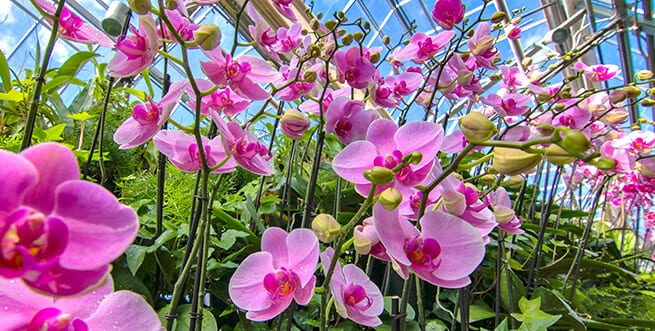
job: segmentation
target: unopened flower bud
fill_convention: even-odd
[[[655,100],[654,100],[650,98],[646,98],[641,101],[641,105],[646,107],[650,107],[655,106]]]
[[[415,151],[403,157],[403,161],[404,163],[413,164],[417,164],[421,162],[422,158],[422,153],[417,151]]]
[[[519,189],[523,186],[524,182],[524,178],[521,176],[515,175],[517,176],[512,176],[504,182],[507,187],[514,189]]]
[[[373,183],[379,185],[383,185],[391,183],[393,181],[395,174],[391,169],[384,167],[378,166],[374,166],[373,168],[365,171],[363,176]]]
[[[492,174],[485,174],[479,178],[479,182],[484,185],[488,185],[486,186],[493,185],[496,181],[496,176]]]
[[[493,212],[497,222],[500,224],[506,224],[510,222],[515,216],[515,214],[514,210],[508,207],[500,206],[495,206]]]
[[[543,122],[537,126],[537,130],[541,136],[549,136],[553,133],[555,128],[554,127],[552,124]]]
[[[637,164],[637,168],[640,173],[644,176],[651,178],[655,178],[655,158],[648,158],[640,160]]]
[[[498,11],[494,13],[493,13],[490,19],[491,22],[496,23],[500,23],[504,21],[507,17],[507,14],[504,12]]]
[[[317,237],[321,242],[327,243],[331,242],[336,239],[341,230],[341,226],[332,215],[328,214],[319,214],[313,219],[311,224],[312,230]]]
[[[403,197],[401,192],[397,189],[392,187],[393,188],[388,188],[382,192],[379,196],[379,202],[381,206],[390,211],[395,210],[402,201]]]
[[[464,136],[472,143],[481,143],[491,138],[497,133],[497,129],[491,121],[486,116],[479,112],[472,111],[459,119],[459,125]]]
[[[310,25],[313,30],[318,30],[320,27],[320,23],[317,19],[313,18],[310,22]]]
[[[375,63],[379,61],[380,59],[380,53],[378,52],[374,53],[373,53],[369,56],[369,60],[373,63]]]
[[[315,81],[317,77],[317,73],[313,70],[308,70],[304,72],[303,76],[303,80],[307,82],[313,82]]]
[[[603,170],[612,170],[616,166],[616,162],[614,159],[606,157],[600,157],[598,158],[592,159],[589,163],[597,167],[598,169]]]
[[[311,44],[309,47],[309,55],[313,58],[320,56],[321,52],[321,48],[320,46],[315,44]]]
[[[352,34],[354,40],[360,43],[363,38],[363,33],[359,31],[357,31]]]
[[[370,27],[370,23],[369,21],[365,21],[363,24],[363,28],[366,30],[370,30],[371,26]]]
[[[221,40],[222,34],[220,29],[217,25],[213,24],[204,24],[197,29],[194,33],[194,38],[199,47],[205,50],[212,50],[219,46]]]
[[[572,162],[577,158],[569,152],[558,145],[552,143],[546,150],[544,154],[547,160],[554,164],[559,166],[563,166]]]
[[[145,15],[149,13],[151,8],[151,4],[150,0],[128,0],[128,4],[131,9],[136,13],[139,15]]]
[[[165,0],[164,2],[164,6],[165,8],[170,10],[174,10],[178,8],[178,1],[176,0]]]
[[[542,154],[531,154],[518,149],[500,147],[496,147],[494,150],[494,156],[492,164],[492,168],[502,174],[511,176],[526,173],[530,171],[538,165],[542,159]]]
[[[556,110],[561,112],[562,111],[566,109],[566,105],[563,103],[556,103],[554,107],[555,109]]]
[[[379,242],[377,235],[372,218],[366,218],[362,223],[362,225],[355,226],[353,233],[353,245],[357,253],[363,255],[369,254],[372,247],[375,243]]]
[[[334,30],[337,25],[337,21],[331,19],[331,20],[326,21],[325,24],[326,28],[331,31]]]
[[[623,90],[613,90],[609,95],[609,100],[611,104],[617,104],[625,100],[627,96],[626,92]]]
[[[560,143],[560,146],[569,151],[573,153],[582,153],[589,149],[590,145],[589,139],[581,131],[572,129],[567,131],[564,137]]]
[[[353,35],[349,33],[347,34],[345,34],[341,39],[343,44],[346,45],[350,45],[352,43],[353,39]]]
[[[280,121],[280,126],[283,133],[289,137],[293,139],[301,139],[304,132],[309,128],[311,123],[308,117],[302,113],[295,109],[290,109],[285,112]]]
[[[451,189],[443,189],[441,193],[442,193],[442,197],[444,206],[447,212],[453,215],[458,216],[462,215],[466,210],[467,204],[465,195],[455,190]]]
[[[382,38],[382,41],[384,45],[389,45],[391,41],[390,36],[386,35]]]
[[[638,87],[629,85],[631,86],[625,86],[622,90],[626,93],[626,97],[632,99],[636,98],[641,94],[641,90]]]
[[[637,77],[641,80],[647,80],[653,77],[653,72],[652,72],[649,70],[639,70],[641,71],[637,72]]]
[[[500,81],[502,78],[503,77],[499,74],[495,73],[491,74],[490,73],[489,78],[490,80],[495,82],[496,81]]]

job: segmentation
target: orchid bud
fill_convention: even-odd
[[[395,210],[402,201],[403,197],[401,192],[397,189],[392,187],[393,188],[388,188],[382,192],[379,196],[379,201],[382,207],[390,211]]]
[[[504,12],[499,11],[494,13],[493,13],[490,19],[491,22],[496,23],[500,23],[504,21],[507,17],[507,14]]]
[[[391,183],[393,181],[395,174],[391,169],[384,167],[378,166],[374,166],[373,168],[365,171],[363,176],[373,183],[379,185],[383,185]]]
[[[622,90],[626,93],[626,97],[632,99],[636,98],[641,94],[641,90],[638,87],[634,86],[625,86]]]
[[[199,47],[204,50],[212,50],[219,46],[221,40],[222,34],[220,29],[217,25],[213,24],[204,24],[197,29],[194,33],[194,38]]]
[[[637,164],[637,168],[642,175],[651,178],[655,178],[655,158],[647,158],[640,160]]]
[[[500,224],[506,224],[510,222],[515,216],[515,211],[512,209],[508,207],[500,206],[495,206],[493,212],[497,222]]]
[[[308,117],[302,113],[295,109],[290,109],[285,112],[280,121],[280,126],[283,133],[289,137],[293,139],[301,139],[304,132],[309,128],[311,123]]]
[[[497,129],[491,121],[484,115],[478,112],[473,111],[459,119],[459,125],[464,136],[472,143],[481,143],[491,138],[497,133]]]
[[[573,153],[582,153],[590,148],[590,143],[588,138],[581,131],[577,130],[568,130],[560,144],[560,146],[569,151]]]
[[[544,123],[540,123],[537,127],[537,131],[538,131],[540,135],[544,136],[548,136],[552,135],[555,129],[553,125],[552,124],[543,122]]]
[[[479,178],[479,181],[481,184],[489,186],[494,184],[495,183],[497,179],[495,175],[491,174],[485,174]]]
[[[375,63],[379,61],[380,59],[380,54],[381,53],[378,52],[374,53],[369,56],[369,60],[373,63]]]
[[[316,80],[317,76],[317,75],[316,71],[312,70],[308,70],[304,72],[303,76],[303,80],[307,82],[313,82]]]
[[[349,33],[347,34],[345,34],[341,39],[343,44],[346,45],[350,45],[352,43],[353,39],[353,35]]]
[[[310,22],[310,25],[313,30],[318,30],[320,27],[320,23],[317,19],[313,18]]]
[[[151,8],[151,4],[150,0],[128,0],[128,4],[131,9],[136,13],[139,15],[145,15],[149,13]]]
[[[568,164],[574,161],[576,158],[571,152],[555,144],[551,144],[546,150],[544,154],[547,160],[556,165],[561,166]]]
[[[641,71],[637,72],[637,77],[641,80],[647,80],[653,77],[653,72],[652,72],[649,70],[639,70]]]
[[[492,164],[492,168],[502,174],[511,176],[529,172],[541,162],[542,158],[542,154],[531,154],[518,149],[500,147],[496,147],[494,150],[494,156]]]
[[[357,253],[363,255],[369,254],[372,247],[375,243],[380,242],[376,232],[372,218],[366,218],[362,223],[362,225],[355,226],[353,233],[353,245]]]
[[[453,215],[458,216],[462,215],[466,210],[467,204],[465,195],[455,190],[449,189],[443,189],[441,193],[442,193],[442,197],[445,209],[449,213]]]
[[[613,90],[609,95],[609,100],[611,104],[617,104],[625,100],[627,96],[626,92],[623,90]]]
[[[359,31],[357,31],[353,33],[353,36],[352,34],[354,40],[358,42],[362,42],[361,41],[363,38],[363,33]]]
[[[325,24],[326,28],[331,31],[334,30],[337,25],[337,21],[333,20],[329,20],[325,22]]]
[[[512,176],[507,180],[503,183],[508,187],[514,189],[520,189],[523,185],[525,180],[522,176],[516,175],[517,176]]]
[[[176,0],[165,0],[164,2],[164,6],[165,8],[170,10],[174,10],[178,8],[178,1]]]
[[[646,98],[641,101],[641,105],[646,107],[650,107],[655,106],[655,100],[654,100],[650,98]]]
[[[320,56],[321,52],[321,47],[315,44],[311,44],[309,47],[309,53],[312,58],[314,58]]]
[[[405,156],[404,156],[402,161],[405,163],[412,164],[417,164],[421,162],[422,158],[422,153],[417,151],[414,151],[409,154]]]
[[[614,169],[616,165],[616,161],[614,159],[606,157],[601,157],[593,159],[589,162],[589,163],[597,167],[598,169],[603,170],[610,170]]]
[[[390,36],[386,35],[382,38],[382,41],[384,45],[389,45],[391,41]]]
[[[322,242],[327,243],[331,242],[336,239],[341,230],[341,226],[332,215],[326,214],[319,214],[313,219],[311,224],[312,230],[318,239]]]

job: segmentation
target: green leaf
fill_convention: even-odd
[[[59,141],[64,140],[62,136],[66,125],[64,122],[63,124],[59,124],[48,129],[44,131],[45,135],[45,137],[41,140],[42,142],[51,141]]]
[[[4,93],[0,93],[0,100],[3,100],[11,102],[19,102],[23,100],[23,93],[20,92],[13,89],[11,89],[7,91],[9,92]]]
[[[177,313],[178,317],[173,324],[172,331],[189,331],[190,327],[190,316],[189,314],[192,310],[192,305],[188,304],[177,306]],[[215,318],[209,309],[203,309],[202,321],[200,329],[204,331],[218,331],[217,323]],[[170,305],[167,305],[158,312],[159,319],[165,326],[167,322],[166,316],[170,310]]]
[[[509,331],[508,320],[506,317],[494,330],[495,331]]]
[[[127,259],[126,257],[128,267],[132,275],[136,275],[137,272],[144,260],[147,249],[146,247],[138,245],[131,245],[126,252]]]
[[[529,300],[524,297],[522,297],[519,301],[518,305],[521,313],[512,313],[511,316],[524,323],[519,328],[519,330],[534,331],[547,331],[548,327],[556,323],[561,317],[561,315],[553,315],[546,313],[541,310],[541,298],[539,297]]]
[[[246,238],[249,234],[245,232],[232,229],[229,229],[223,233],[220,240],[216,245],[224,250],[227,250],[231,248],[235,243],[237,238]]]
[[[490,318],[495,317],[495,312],[491,310],[488,306],[483,303],[481,304],[475,304],[469,305],[469,322],[474,322]],[[457,315],[457,320],[461,322],[461,317],[460,315],[462,311],[458,310]]]
[[[90,114],[85,111],[84,111],[80,113],[72,114],[68,115],[69,118],[71,118],[76,121],[83,121],[94,118],[97,116],[95,115]]]
[[[64,62],[57,72],[57,76],[71,76],[71,77],[75,76],[82,66],[93,57],[98,56],[98,54],[92,52],[85,51],[79,52],[74,54]]]
[[[172,239],[176,237],[176,233],[172,230],[168,229],[159,235],[159,236],[151,246],[147,247],[147,252],[150,253],[157,251],[157,249],[165,243]]]
[[[448,330],[448,326],[444,325],[446,324],[439,320],[431,320],[426,323],[426,328],[425,326],[426,331],[446,331]]]
[[[501,303],[504,309],[510,311],[514,311],[520,297],[526,293],[526,291],[521,280],[514,272],[511,268],[506,267],[501,270],[501,280],[500,278],[501,286]]]
[[[0,51],[0,79],[2,79],[3,85],[3,90],[6,91],[10,91],[12,88],[12,84],[10,73],[10,71],[7,60],[5,56],[1,50]]]
[[[390,296],[385,296],[384,299],[384,308],[389,314],[390,315],[391,313],[391,309],[392,297]],[[406,319],[409,320],[413,320],[415,316],[415,312],[411,305],[407,305]]]
[[[248,233],[248,240],[254,244],[259,245],[260,240],[258,236],[240,221],[234,218],[219,208],[213,208],[212,216],[216,217],[225,224],[228,228],[233,229],[247,233]]]

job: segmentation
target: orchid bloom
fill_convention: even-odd
[[[465,13],[465,7],[461,0],[437,0],[432,11],[432,17],[435,22],[445,30],[451,30],[454,26],[462,21]]]
[[[354,46],[346,50],[338,50],[334,56],[334,60],[339,76],[339,82],[343,83],[346,82],[353,88],[360,89],[367,88],[372,81],[379,75],[377,68],[375,66],[367,57],[360,54],[360,47]]]
[[[0,177],[2,181],[0,188],[0,276],[7,278],[21,278],[30,288],[57,296],[75,295],[98,286],[108,275],[111,262],[120,256],[129,246],[136,236],[138,225],[137,215],[133,209],[119,203],[113,194],[98,184],[80,180],[80,173],[76,157],[68,148],[54,143],[44,143],[31,147],[18,154],[0,150]]]
[[[210,51],[203,51],[209,57],[211,61],[202,61],[201,66],[202,70],[212,82],[221,87],[229,86],[233,91],[245,98],[253,100],[262,100],[270,97],[269,93],[260,86],[259,83],[267,83],[279,79],[279,73],[271,66],[261,59],[247,55],[243,55],[234,60],[229,53],[224,56],[220,47]]]
[[[313,294],[316,280],[314,273],[319,257],[319,243],[314,233],[308,229],[296,229],[288,233],[281,229],[273,227],[268,229],[263,233],[261,242],[262,251],[250,255],[242,261],[229,282],[229,296],[237,307],[247,311],[247,318],[254,321],[263,321],[270,320],[284,311],[294,299],[300,305],[308,304]]]
[[[249,100],[242,97],[235,93],[228,87],[221,89],[217,89],[210,94],[203,97],[201,101],[200,110],[201,114],[209,115],[211,111],[224,114],[228,116],[234,116],[247,109],[250,104]],[[209,90],[215,86],[212,82],[204,79],[196,79],[196,83],[201,92]],[[195,99],[190,101],[188,104],[193,110],[195,107]],[[187,91],[194,99],[195,97],[195,93],[191,88]]]
[[[421,73],[411,72],[405,72],[397,76],[389,76],[379,83],[372,94],[372,100],[378,105],[391,108],[399,105],[403,97],[415,92],[423,81],[423,76]]]
[[[125,330],[158,331],[163,330],[161,323],[156,313],[141,296],[129,291],[121,291],[113,292],[113,286],[111,278],[107,279],[103,285],[92,292],[69,298],[55,298],[35,292],[19,281],[0,278],[0,288],[3,294],[0,298],[0,304],[3,308],[2,329],[7,330],[37,330],[60,331],[68,330],[75,331],[120,329]]]
[[[349,89],[343,88],[336,90],[330,89],[332,88],[327,88],[322,101],[321,105],[317,102],[311,99],[305,100],[298,108],[302,111],[317,115],[320,115],[320,107],[322,106],[323,110],[323,114],[325,114],[331,103],[335,100],[340,97],[346,97],[350,95]]]
[[[120,149],[130,149],[141,145],[145,143],[157,133],[168,119],[175,105],[180,98],[183,91],[188,88],[188,80],[182,80],[171,85],[168,93],[156,104],[149,97],[145,104],[138,104],[133,107],[132,116],[125,120],[117,129],[113,137],[114,141],[118,144]]]
[[[59,32],[62,37],[69,40],[86,44],[97,44],[108,48],[112,48],[114,43],[107,35],[88,24],[66,7],[63,7],[59,21]],[[56,7],[48,0],[35,0],[35,3],[42,9],[49,14],[54,15],[56,11]],[[47,19],[51,23],[52,25],[52,19]]]
[[[507,90],[501,89],[498,94],[490,94],[486,97],[481,97],[480,99],[482,103],[490,106],[499,113],[499,115],[503,117],[510,116],[516,116],[525,114],[530,108],[531,99],[529,95],[509,93]]]
[[[380,289],[369,278],[363,271],[354,264],[347,264],[342,268],[337,260],[329,285],[332,292],[337,313],[344,318],[348,318],[357,323],[366,326],[373,327],[381,325],[382,321],[378,316],[384,311],[384,301]],[[334,251],[331,247],[324,252],[320,256],[324,272],[327,274],[331,261],[334,257]]]
[[[200,26],[190,21],[189,18],[182,16],[178,10],[171,10],[165,9],[167,19],[168,18],[175,30],[184,41],[188,42],[194,40],[194,31],[198,29]],[[164,30],[161,36],[167,39],[171,42],[177,42],[177,40],[169,30],[167,25],[162,23]]]
[[[529,84],[529,80],[519,67],[515,66],[510,67],[503,64],[500,68],[502,80],[500,84],[500,88],[505,88],[510,91],[515,91],[519,88],[525,87]]]
[[[366,140],[356,141],[347,146],[334,157],[333,168],[339,176],[355,184],[358,192],[363,195],[367,195],[371,183],[364,175],[365,171],[377,166],[393,169],[403,162],[403,158],[415,152],[422,154],[419,163],[408,165],[396,172],[395,181],[401,185],[410,187],[420,184],[426,177],[431,170],[435,162],[435,157],[440,148],[443,137],[443,129],[437,124],[426,122],[410,122],[399,128],[391,120],[383,119],[378,119],[371,124],[366,135]]]
[[[302,25],[299,23],[293,23],[288,29],[283,27],[278,28],[276,35],[277,42],[272,46],[274,50],[280,53],[289,53],[295,50],[300,46],[302,41],[301,38]]]
[[[604,64],[594,65],[589,66],[584,63],[580,61],[574,65],[575,69],[579,71],[583,71],[585,77],[594,83],[599,82],[603,82],[608,80],[616,76],[619,72],[618,66],[609,64],[609,65]]]
[[[128,38],[122,37],[116,42],[116,54],[109,63],[107,67],[110,72],[110,76],[117,77],[128,77],[136,75],[140,73],[150,65],[158,51],[160,44],[160,40],[156,28],[156,24],[151,16],[139,16],[139,31],[130,26],[132,33]]]
[[[469,48],[473,57],[478,65],[491,70],[496,69],[495,63],[499,60],[498,50],[495,47],[495,38],[491,35],[490,26],[487,22],[482,22],[477,27],[472,37],[468,41]]]
[[[516,215],[513,209],[509,195],[503,187],[498,187],[492,195],[491,201],[491,205],[494,211],[495,218],[499,225],[500,229],[506,232],[514,234],[521,234],[525,232],[520,228],[522,224],[522,220]]]
[[[293,11],[291,10],[290,5],[292,4],[293,0],[272,0],[273,4],[277,11],[291,21],[294,22],[297,20]]]
[[[412,60],[413,62],[421,64],[431,59],[453,39],[456,33],[452,31],[445,31],[433,36],[429,36],[423,33],[415,33],[410,40],[410,42],[406,47],[395,53],[395,59],[398,61]]]
[[[428,210],[419,221],[422,231],[413,226],[406,218],[400,216],[397,209],[393,211],[387,210],[378,203],[374,206],[373,213],[375,228],[379,236],[394,264],[394,269],[402,278],[407,279],[410,271],[414,272],[418,277],[434,285],[449,288],[460,288],[470,284],[469,276],[483,260],[485,252],[484,243],[478,231],[465,221],[455,216],[438,211]]]
[[[211,116],[221,133],[226,150],[242,168],[253,173],[266,176],[271,175],[274,171],[270,161],[272,156],[269,150],[250,132],[241,128],[240,124],[234,120],[226,123],[217,113],[212,112]]]
[[[364,110],[365,105],[363,101],[353,100],[346,97],[339,97],[331,102],[327,109],[326,120],[326,131],[330,133],[335,133],[340,140],[345,144],[349,144],[354,141],[364,139],[369,126],[378,116],[376,112],[372,110]]]
[[[165,130],[159,132],[153,139],[153,143],[158,150],[168,157],[171,162],[182,171],[187,172],[196,172],[203,168],[199,147],[194,136],[189,135],[181,131],[173,130]],[[202,144],[204,153],[208,167],[214,167],[220,165],[217,169],[212,170],[213,173],[225,173],[234,171],[237,165],[236,161],[227,154],[220,137],[216,137],[210,140],[202,135]]]

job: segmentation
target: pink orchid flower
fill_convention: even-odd
[[[384,300],[380,290],[369,278],[363,271],[354,264],[347,264],[342,268],[338,260],[329,285],[333,296],[336,310],[342,318],[347,318],[364,326],[373,327],[381,325],[382,321],[378,316],[384,311]],[[326,273],[334,256],[334,250],[328,247],[325,252],[320,255],[324,273]]]
[[[565,126],[570,128],[579,130],[584,128],[591,120],[592,116],[591,112],[586,109],[574,106],[569,108],[553,117],[552,122],[552,126]],[[564,102],[562,103],[566,104],[569,102]],[[572,99],[571,102],[575,102]]]
[[[59,32],[62,37],[69,40],[86,44],[97,44],[105,47],[112,48],[114,43],[107,35],[88,24],[66,7],[64,7],[59,18]],[[46,12],[54,16],[57,8],[48,0],[35,0],[35,3],[41,7]],[[52,24],[52,20],[48,19],[47,20]]]
[[[373,101],[379,106],[392,108],[399,105],[403,97],[408,95],[416,91],[423,81],[423,76],[421,73],[411,72],[405,72],[397,76],[388,76],[383,81],[379,82],[371,96]]]
[[[262,251],[250,255],[242,261],[229,282],[229,296],[237,307],[247,311],[247,318],[254,321],[261,321],[270,320],[284,311],[294,299],[300,305],[308,304],[313,294],[316,280],[314,274],[319,256],[319,245],[318,240],[312,231],[307,229],[295,229],[290,234],[279,228],[268,228],[262,235]]]
[[[579,71],[583,71],[585,77],[592,82],[603,82],[608,80],[616,76],[619,72],[618,66],[609,64],[602,64],[589,66],[579,60],[574,66],[575,69]]]
[[[326,131],[329,133],[335,133],[340,140],[345,144],[349,144],[354,141],[364,139],[367,130],[369,126],[378,116],[376,112],[372,110],[364,110],[365,104],[361,101],[352,100],[347,97],[339,97],[331,102],[327,110],[326,119]]]
[[[499,225],[498,227],[503,231],[514,234],[521,234],[525,232],[520,228],[522,224],[522,220],[517,216],[512,208],[512,204],[508,193],[503,187],[499,187],[491,195],[491,205],[494,211],[495,218]]]
[[[75,295],[95,287],[105,280],[110,270],[110,263],[121,255],[129,246],[136,236],[138,225],[137,216],[133,209],[119,203],[112,193],[97,184],[81,180],[77,159],[68,148],[54,143],[43,143],[25,150],[17,155],[0,149],[0,177],[2,181],[0,188],[0,276],[7,278],[21,278],[30,288],[57,296]]]
[[[120,291],[114,292],[111,278],[107,279],[102,286],[89,293],[69,298],[55,298],[35,292],[19,281],[0,278],[0,286],[3,294],[0,298],[0,306],[4,306],[2,324],[3,330],[43,330],[56,331],[71,330],[75,331],[120,329],[125,330],[159,331],[163,329],[156,313],[141,296],[129,291]]]
[[[509,24],[506,28],[507,34],[507,38],[511,40],[515,40],[519,39],[522,31],[521,27],[516,24],[511,23],[513,24]]]
[[[198,29],[200,26],[190,21],[189,18],[182,16],[178,10],[171,10],[165,9],[166,16],[169,20],[177,32],[184,41],[190,41],[194,40],[194,31]],[[162,34],[161,30],[159,35],[171,42],[177,43],[177,40],[169,30],[167,25],[162,23],[164,30]],[[158,27],[161,25],[157,25]]]
[[[189,135],[181,131],[173,130],[163,130],[153,137],[153,143],[158,150],[168,157],[171,162],[182,171],[187,172],[195,172],[202,169],[202,161],[199,151],[199,147],[194,136]],[[226,152],[220,137],[210,140],[203,136],[201,140],[208,167],[214,167],[220,164],[222,165],[211,172],[215,173],[225,173],[235,171],[237,164]]]
[[[273,170],[271,162],[272,155],[268,149],[257,138],[253,133],[243,129],[239,123],[234,120],[226,123],[217,113],[212,112],[211,116],[216,124],[221,133],[226,150],[242,168],[253,173],[266,176],[273,174]]]
[[[116,54],[109,63],[107,67],[110,72],[110,76],[117,77],[129,77],[140,73],[150,65],[158,51],[160,44],[160,40],[157,33],[156,24],[152,17],[148,16],[139,16],[139,31],[130,26],[132,33],[128,38],[120,37],[116,44]]]
[[[339,82],[343,83],[346,82],[353,88],[360,89],[367,88],[371,82],[374,82],[376,77],[379,76],[378,70],[372,62],[365,56],[360,53],[360,47],[354,46],[346,50],[341,50],[337,51],[334,57],[334,61],[339,75]]]
[[[509,90],[501,89],[498,94],[490,94],[485,97],[480,97],[481,102],[492,107],[502,117],[524,115],[530,108],[531,99],[529,95],[509,93]]]
[[[393,121],[385,119],[378,119],[371,124],[366,135],[366,140],[355,141],[347,146],[335,156],[332,165],[336,173],[341,177],[355,184],[358,192],[363,195],[367,195],[371,182],[363,176],[365,171],[377,166],[385,167],[391,169],[402,163],[403,158],[414,152],[419,152],[422,156],[420,163],[408,165],[396,173],[395,180],[398,184],[405,186],[414,186],[420,184],[426,177],[432,169],[443,138],[443,130],[440,126],[433,123],[420,121],[408,123],[399,128]],[[379,187],[380,191],[385,187]]]
[[[268,83],[279,79],[280,75],[273,67],[257,57],[247,55],[243,55],[234,60],[230,54],[224,56],[221,48],[217,48],[211,51],[203,51],[209,57],[211,61],[202,61],[201,66],[202,70],[210,80],[220,87],[224,87],[228,86],[235,92],[245,98],[253,100],[262,100],[270,97],[269,93],[260,86],[259,83]]]
[[[227,88],[214,90],[210,95],[204,96],[201,101],[200,110],[201,114],[209,115],[210,111],[224,114],[228,116],[234,116],[240,113],[249,107],[250,101],[238,95],[228,87]],[[197,85],[201,92],[209,90],[215,86],[212,82],[204,79],[197,79],[196,81]],[[193,99],[187,103],[193,109],[195,109],[195,94],[192,89],[188,89],[188,92]]]
[[[295,15],[293,11],[291,10],[290,5],[292,4],[293,0],[272,0],[272,2],[277,11],[291,21],[294,22],[297,20]]]
[[[295,50],[300,46],[302,41],[301,38],[302,25],[299,23],[293,23],[288,29],[283,27],[278,28],[276,35],[277,43],[273,44],[273,49],[280,53],[289,53]]]
[[[420,32],[413,35],[409,43],[406,47],[395,53],[395,61],[401,61],[412,60],[413,62],[421,64],[431,59],[453,39],[456,33],[452,31],[444,31],[432,37]]]
[[[454,26],[462,21],[465,13],[465,7],[461,0],[437,0],[432,11],[432,17],[435,22],[445,30],[451,30]]]
[[[168,119],[174,107],[179,100],[183,91],[188,88],[188,80],[184,80],[172,84],[167,94],[161,99],[159,103],[155,103],[149,98],[145,104],[138,104],[133,107],[132,116],[125,120],[117,129],[113,137],[114,141],[118,144],[120,149],[130,149],[141,145],[145,143],[157,133]]]
[[[478,25],[472,37],[468,41],[469,48],[473,57],[478,65],[487,69],[493,70],[497,68],[495,64],[499,59],[499,55],[497,50],[495,47],[495,38],[491,35],[490,26],[487,22],[485,22]]]
[[[511,92],[517,90],[517,89],[526,87],[529,83],[529,80],[525,74],[521,72],[520,68],[516,66],[510,67],[503,64],[500,68],[502,80],[504,80],[500,84],[500,88],[505,88]]]
[[[460,288],[470,284],[469,276],[483,260],[485,253],[484,243],[478,231],[472,226],[458,217],[438,211],[428,210],[419,221],[422,231],[413,226],[406,218],[400,216],[397,209],[393,211],[388,211],[378,203],[374,206],[373,213],[376,230],[395,266],[394,268],[402,278],[407,279],[410,271],[414,272],[418,277],[434,285],[449,288]]]
[[[340,97],[346,97],[350,95],[349,89],[343,88],[336,90],[332,89],[328,87],[322,101],[323,113],[325,114],[331,103],[335,100]],[[299,109],[305,112],[317,115],[320,115],[320,107],[319,103],[313,100],[309,99],[302,103],[299,107]]]

